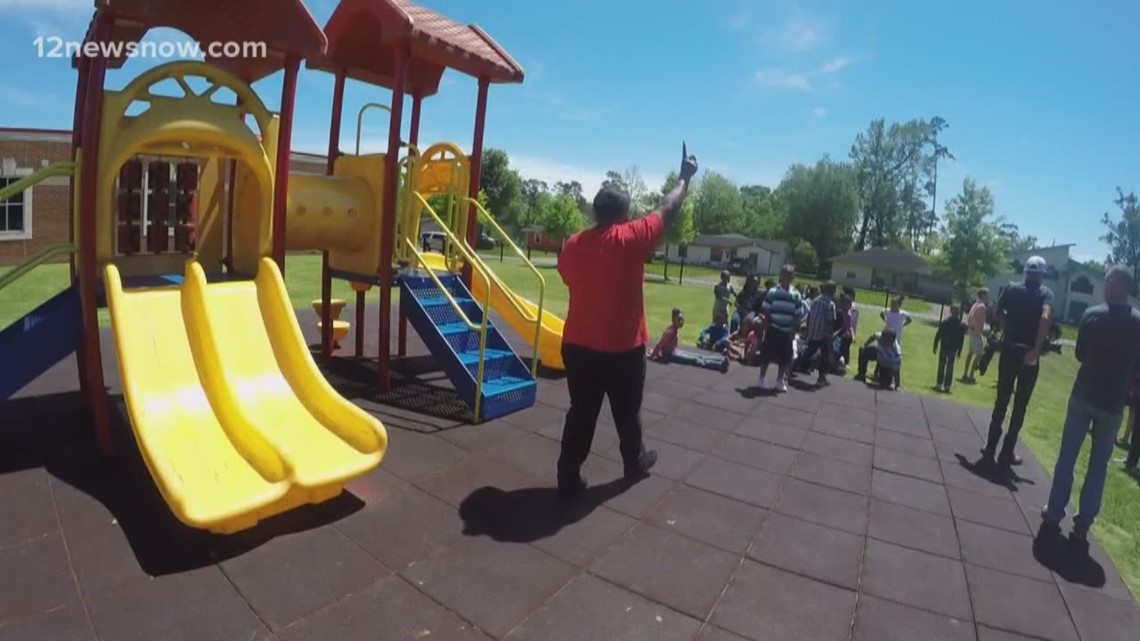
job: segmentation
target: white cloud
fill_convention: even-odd
[[[816,119],[820,119],[824,118],[827,114],[827,109],[824,107],[816,107],[811,110],[810,113],[811,116]]]
[[[790,71],[781,67],[774,67],[758,70],[754,76],[755,82],[761,86],[805,92],[810,92],[818,88],[819,81],[825,81],[830,86],[838,86],[837,76],[839,72],[855,63],[855,59],[849,56],[842,55],[831,59],[814,68],[803,71]]]
[[[791,52],[802,52],[814,49],[823,43],[827,38],[828,26],[823,20],[806,14],[797,8],[778,27],[763,34],[760,39],[762,43],[774,48]]]
[[[821,66],[819,70],[821,74],[833,74],[855,63],[854,58],[844,55],[840,55],[828,61]]]
[[[770,68],[757,71],[754,79],[759,85],[773,88],[794,90],[807,92],[813,89],[811,81],[806,73],[789,72],[781,68]]]
[[[511,167],[519,172],[524,179],[539,179],[551,186],[560,181],[565,182],[577,181],[582,185],[584,194],[588,200],[592,198],[606,178],[606,169],[601,169],[582,167],[551,159],[513,154],[509,155]],[[652,174],[642,173],[643,180],[650,191],[658,189],[664,182],[664,176]],[[623,171],[625,167],[619,168],[615,167],[614,170]]]
[[[595,122],[617,112],[618,108],[612,105],[592,106],[585,106],[571,102],[560,95],[552,94],[547,94],[538,99],[552,109],[550,113],[557,119],[572,122]]]

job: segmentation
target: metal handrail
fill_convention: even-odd
[[[4,201],[49,178],[61,176],[69,176],[73,174],[77,164],[72,161],[60,161],[47,166],[0,189],[0,201]]]
[[[60,254],[70,254],[76,252],[76,247],[69,243],[50,246],[16,267],[0,276],[0,291],[9,286],[34,269]]]
[[[541,336],[542,319],[545,290],[545,279],[535,265],[527,258],[525,254],[494,219],[488,211],[475,198],[465,197],[465,201],[474,206],[478,217],[482,218],[499,237],[502,242],[506,243],[530,270],[538,280],[539,288],[537,308],[533,316],[522,306],[518,302],[514,296],[508,294],[506,297],[524,320],[535,323],[535,333],[531,371],[533,377],[537,374],[538,348]],[[491,274],[489,268],[479,257],[479,266]],[[500,284],[500,289],[506,294],[506,288]]]
[[[362,128],[362,121],[364,113],[371,108],[377,108],[387,111],[391,116],[391,110],[389,106],[380,103],[370,102],[372,103],[367,103],[361,107],[357,115],[356,132],[356,138],[355,155],[360,155],[360,148]]]
[[[452,308],[469,330],[478,332],[480,337],[476,379],[475,399],[473,407],[475,422],[480,422],[481,398],[484,370],[487,328],[489,315],[485,306],[480,325],[473,323],[452,295],[435,274],[433,270],[425,270],[435,285],[442,293]],[[408,248],[421,263],[426,259],[416,246],[409,238],[405,238],[405,243]],[[489,287],[487,300],[489,301]]]
[[[485,272],[479,274],[487,284],[487,294],[483,298],[483,317],[479,325],[475,325],[451,295],[432,269],[426,269],[428,275],[447,299],[449,304],[470,331],[479,332],[479,363],[475,370],[475,422],[481,421],[479,412],[482,407],[483,385],[483,365],[487,352],[487,323],[490,316],[491,294],[491,280]],[[472,254],[459,243],[458,239],[447,227],[419,192],[413,192],[420,201],[427,213],[450,239],[464,255],[467,260],[472,260]],[[426,259],[411,238],[405,237],[403,242],[416,258],[418,265],[426,265]]]

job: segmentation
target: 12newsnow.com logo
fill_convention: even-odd
[[[263,42],[239,42],[235,41],[202,43],[189,40],[170,40],[137,42],[107,41],[102,42],[90,41],[83,42],[71,41],[55,36],[39,36],[32,41],[38,58],[73,58],[77,57],[92,58],[102,57],[111,59],[128,58],[175,59],[226,58],[263,58],[268,56],[268,45]]]

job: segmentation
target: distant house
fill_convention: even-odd
[[[841,286],[847,285],[860,288],[896,291],[918,295],[933,300],[950,300],[954,289],[950,282],[934,277],[925,259],[911,251],[882,248],[873,248],[859,252],[853,252],[832,258],[831,279]]]
[[[756,239],[739,234],[720,234],[718,235],[699,235],[687,245],[670,245],[667,249],[667,258],[671,261],[684,261],[691,264],[701,264],[720,267],[728,265],[735,258],[744,259],[757,274],[776,274],[788,255],[787,242]]]
[[[531,225],[523,229],[525,236],[525,248],[529,250],[536,250],[552,252],[557,252],[561,250],[565,239],[553,237],[545,231],[543,227],[536,225]]]
[[[1006,258],[1007,271],[988,280],[986,285],[995,299],[1007,285],[1023,280],[1023,265],[1029,257],[1036,255],[1044,258],[1049,266],[1043,282],[1054,293],[1054,316],[1060,322],[1076,324],[1088,307],[1103,302],[1104,273],[1074,260],[1069,256],[1072,244],[1032,249],[1009,254]]]

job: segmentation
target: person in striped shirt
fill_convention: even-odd
[[[819,354],[817,386],[829,386],[827,375],[831,368],[832,346],[833,340],[842,329],[839,320],[838,310],[834,300],[836,284],[829,281],[822,285],[821,292],[811,303],[807,320],[807,349],[800,357],[803,364],[808,364],[815,354]]]
[[[772,288],[765,294],[762,311],[767,320],[766,335],[759,359],[761,370],[757,386],[763,390],[771,389],[767,382],[767,373],[770,365],[775,362],[778,368],[777,391],[787,392],[786,376],[793,357],[793,342],[795,334],[804,317],[804,304],[800,293],[793,285],[795,270],[794,266],[789,264],[782,267],[778,286]]]

